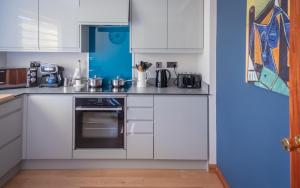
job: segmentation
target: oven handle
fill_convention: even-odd
[[[122,107],[116,108],[88,108],[80,107],[76,107],[76,109],[74,110],[79,111],[122,111],[123,109]]]

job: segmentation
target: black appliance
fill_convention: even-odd
[[[202,82],[202,75],[200,74],[178,74],[177,79],[177,86],[180,88],[201,88]]]
[[[63,85],[63,74],[64,68],[60,66],[53,64],[42,64],[40,69],[41,75],[40,87],[59,87]]]
[[[124,139],[125,141],[125,108],[124,110],[125,98],[123,97],[112,97],[104,98],[106,97],[92,98],[81,98],[76,97],[75,100],[75,150],[82,149],[125,149]]]
[[[38,72],[40,65],[40,63],[38,62],[31,62],[30,64],[30,68],[27,69],[27,87],[37,87],[38,85]]]
[[[156,70],[156,81],[155,83],[156,87],[161,88],[169,87],[168,86],[168,82],[170,81],[171,77],[171,72],[169,70],[165,69],[158,69],[160,70]]]

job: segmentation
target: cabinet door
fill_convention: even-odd
[[[127,159],[153,159],[153,135],[151,134],[128,134],[127,137]]]
[[[41,50],[75,51],[79,51],[79,26],[78,22],[79,2],[78,0],[39,0],[39,43]]]
[[[199,49],[203,48],[203,33],[204,35],[203,27],[204,18],[203,20],[204,13],[203,8],[203,0],[168,0],[168,49]]]
[[[82,24],[108,24],[106,25],[113,24],[128,24],[129,16],[129,0],[80,0],[80,8],[79,19]]]
[[[1,27],[0,32],[0,50],[38,50],[38,0],[0,0],[0,23]]]
[[[27,159],[72,159],[72,96],[66,95],[28,95],[28,108],[27,131]]]
[[[132,18],[131,22],[132,40],[132,49],[156,49],[163,48],[163,49],[167,48],[167,0],[132,0]]]
[[[154,158],[157,159],[191,160],[208,160],[208,138],[207,133],[208,128],[207,121],[208,114],[207,113],[207,97],[197,96],[155,96],[154,99]]]

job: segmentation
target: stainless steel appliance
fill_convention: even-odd
[[[30,67],[31,68],[27,69],[27,87],[37,87],[38,85],[38,70],[40,66],[40,63],[38,62],[32,62],[30,63]]]
[[[201,88],[202,82],[202,78],[201,74],[178,74],[177,79],[177,86],[180,88]]]
[[[42,64],[40,70],[42,76],[41,78],[40,87],[59,87],[63,85],[63,74],[64,68],[60,66],[53,64]]]
[[[74,158],[92,158],[96,159],[103,158],[126,158],[125,141],[125,96],[108,96],[106,97],[75,97],[75,124],[74,147]]]
[[[171,72],[169,70],[165,69],[158,69],[160,70],[156,70],[156,87],[161,88],[169,87],[168,86],[168,82],[170,81],[171,77]]]

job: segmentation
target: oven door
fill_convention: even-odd
[[[110,108],[85,108],[77,107],[75,114],[75,149],[107,149],[109,148],[114,149],[118,148],[123,149],[124,147],[124,110],[122,107]]]

